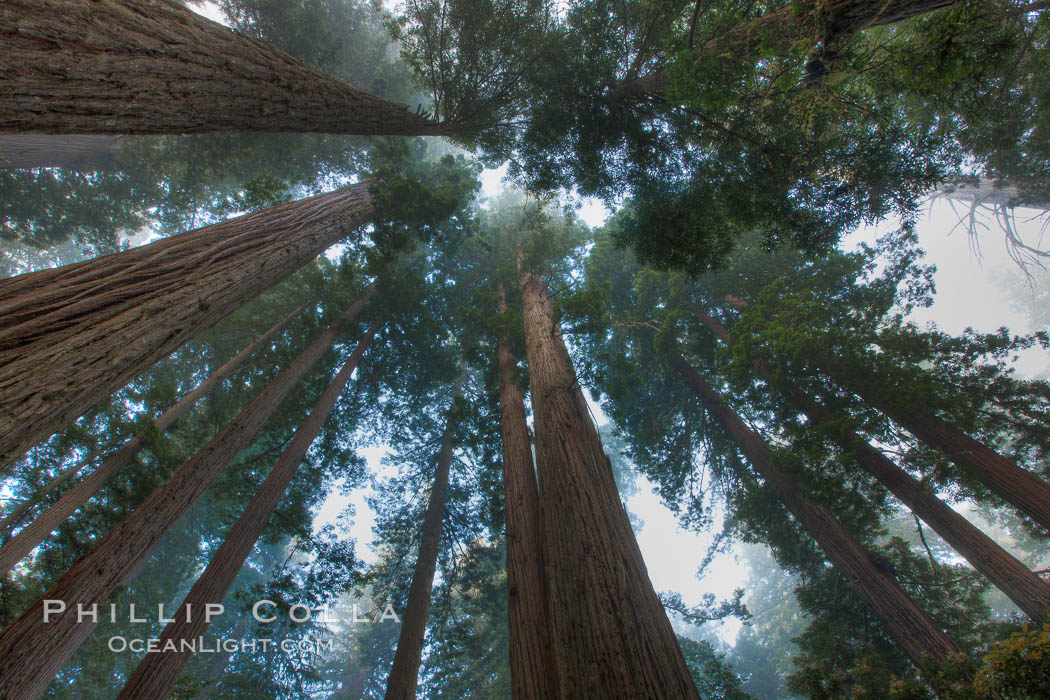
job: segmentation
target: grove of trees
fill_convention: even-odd
[[[1050,330],[951,333],[911,318],[939,298],[918,234],[931,195],[995,203],[1020,283],[1041,280],[1049,255],[1011,213],[1050,202],[1050,12],[1034,0],[803,0],[738,3],[703,0],[409,0],[388,4],[355,0],[6,0],[0,14],[0,700],[55,698],[1040,698],[1050,693],[1050,383],[1017,373],[1018,356],[1050,349]],[[674,554],[697,567],[696,591],[657,590],[638,537],[649,514],[630,505],[641,489],[651,489],[685,532],[705,535],[711,546]],[[729,598],[709,593],[733,552],[749,572]],[[585,224],[578,205],[588,197],[610,213],[598,226]]]

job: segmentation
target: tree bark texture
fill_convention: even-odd
[[[507,331],[503,329],[498,333],[497,352],[500,388],[501,430],[505,502],[509,636],[509,652],[511,675],[512,698],[557,698],[555,668],[552,656],[538,488],[527,427],[523,392],[519,384],[518,365]],[[503,315],[506,310],[505,289],[500,282],[498,312]]]
[[[453,451],[453,440],[456,427],[455,400],[462,395],[462,386],[466,373],[460,375],[453,389],[452,400],[428,503],[424,517],[420,545],[406,606],[402,618],[402,625],[385,695],[386,700],[415,700],[425,634],[431,600],[434,576],[439,552]]]
[[[62,267],[29,273],[0,281],[0,464],[12,459],[74,419],[164,357],[265,290],[271,288],[371,218],[372,208],[367,183],[362,183],[163,239],[128,251]]]
[[[0,168],[11,169],[54,167],[82,171],[97,171],[112,167],[115,161],[115,153],[120,144],[120,137],[111,135],[57,135],[25,133],[21,134],[0,134]]]
[[[953,463],[981,481],[990,490],[1050,531],[1050,484],[1042,478],[967,435],[932,412],[918,407],[899,405],[888,396],[878,375],[858,376],[848,368],[839,368],[836,358],[821,358],[820,365],[833,379],[912,434],[920,441],[941,452]]]
[[[783,52],[791,49],[793,45],[812,37],[813,47],[821,40],[825,45],[869,28],[892,24],[956,4],[961,0],[827,0],[814,4],[819,10],[790,2],[753,20],[737,25],[724,34],[708,41],[702,51],[742,59],[752,55],[760,48],[769,53]],[[605,99],[608,104],[618,105],[644,101],[650,96],[662,96],[668,89],[668,77],[665,69],[658,69],[643,76],[620,83],[609,92]],[[801,14],[796,14],[796,7],[801,7]]]
[[[162,650],[169,639],[179,648],[180,640],[194,640],[204,635],[209,627],[202,612],[206,604],[222,602],[295,475],[309,448],[324,424],[351,376],[379,329],[381,323],[377,321],[371,325],[334,379],[320,397],[313,410],[296,432],[288,446],[243,513],[238,519],[200,577],[160,636],[159,646]],[[193,654],[187,651],[148,653],[131,676],[117,700],[137,700],[141,698],[168,698]]]
[[[0,30],[5,61],[0,70],[0,131],[99,134],[176,134],[224,131],[303,132],[376,135],[445,135],[452,132],[447,124],[436,122],[335,80],[260,40],[241,35],[168,0],[6,0],[0,7]]]
[[[0,548],[0,580],[14,566],[130,463],[146,444],[140,437],[133,437],[127,443],[107,457],[98,468],[66,493],[54,504]],[[180,417],[192,408],[196,402],[239,368],[249,356],[266,344],[306,307],[301,305],[272,327],[256,340],[215,371],[202,383],[162,414],[155,423],[159,431],[165,431]],[[57,477],[36,496],[21,507],[27,510],[45,497],[47,492],[73,475],[67,471]]]
[[[694,391],[707,411],[720,422],[754,468],[802,526],[813,536],[829,560],[850,582],[854,590],[882,622],[886,630],[912,662],[921,669],[928,669],[930,662],[938,664],[961,652],[952,640],[907,594],[890,576],[875,565],[869,553],[835,518],[828,510],[809,501],[803,491],[784,477],[774,465],[772,452],[761,437],[748,428],[741,418],[724,403],[717,393],[677,351],[672,351],[670,358],[672,364]]]
[[[787,397],[817,426],[829,428],[828,435],[866,471],[925,522],[974,567],[990,580],[1035,621],[1043,623],[1050,612],[1050,585],[993,540],[948,505],[851,429],[841,427],[832,412],[796,386],[779,377],[771,366],[760,358],[752,358],[752,364],[758,376]],[[687,301],[687,305],[698,319],[726,344],[732,343],[731,335],[722,325],[693,302]]]
[[[541,278],[527,271],[521,275],[526,343],[534,418],[544,552],[548,586],[552,654],[557,672],[557,690],[561,698],[698,698],[698,694],[665,611],[655,593],[618,492],[609,461],[589,413],[563,341],[552,315],[551,303]]]
[[[333,345],[344,325],[352,321],[376,289],[373,284],[327,329],[323,332],[282,371],[224,428],[154,493],[82,558],[49,590],[19,617],[0,632],[0,700],[13,700],[38,696],[95,626],[88,621],[77,623],[77,605],[101,604],[140,562],[253,437],[292,389]],[[65,601],[66,611],[43,623],[44,600]]]

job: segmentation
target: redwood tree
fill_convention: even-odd
[[[1007,330],[985,335],[968,331],[955,337],[932,328],[922,331],[907,321],[899,310],[932,303],[931,271],[923,266],[912,235],[907,227],[884,237],[864,254],[834,254],[817,266],[801,266],[790,251],[762,259],[743,250],[718,291],[732,289],[740,315],[733,328],[739,353],[762,358],[799,384],[808,382],[826,392],[853,395],[956,464],[955,480],[985,488],[1017,508],[1046,530],[1050,530],[1050,483],[1029,466],[1038,468],[1030,452],[1048,439],[1046,383],[1018,381],[1003,360],[1009,352],[1032,346],[1039,337],[1011,338]],[[1017,443],[1017,460],[1003,455],[999,444]],[[874,272],[875,254],[890,264]]]
[[[413,700],[415,697],[434,580],[442,533],[450,470],[453,457],[454,441],[457,419],[457,400],[461,398],[465,372],[456,381],[437,460],[437,465],[423,521],[420,545],[408,595],[408,600],[402,616],[402,624],[385,694],[386,700]]]
[[[455,129],[338,82],[258,39],[238,34],[175,3],[164,0],[48,0],[44,6],[32,0],[11,0],[0,7],[0,31],[5,37],[5,68],[0,74],[0,131],[62,133],[131,134],[172,134],[231,131],[303,132],[378,135],[449,135]]]
[[[886,2],[869,2],[865,0],[834,0],[830,2],[816,3],[810,7],[787,3],[752,20],[739,24],[709,41],[699,50],[723,57],[746,58],[760,50],[767,54],[790,50],[794,44],[810,40],[828,45],[862,30],[895,23],[953,5],[960,0],[890,0]],[[666,68],[659,68],[640,77],[624,81],[609,91],[606,100],[610,105],[622,105],[632,102],[645,100],[647,96],[656,95],[663,99],[669,84]]]
[[[98,468],[68,491],[52,506],[0,547],[0,579],[73,513],[93,496],[136,457],[145,445],[144,439],[136,436],[105,458]],[[217,369],[203,382],[157,418],[155,425],[158,431],[165,431],[181,416],[193,407],[195,403],[239,368],[249,356],[265,345],[304,309],[300,306],[278,322],[226,363]],[[3,523],[14,522],[35,505],[44,499],[49,492],[74,476],[80,463],[60,474],[42,488],[38,494],[10,514]]]
[[[752,358],[752,365],[759,376],[788,397],[815,425],[827,429],[828,433],[861,467],[867,471],[926,523],[978,570],[988,578],[1036,622],[1042,623],[1050,612],[1050,584],[1042,579],[992,539],[945,503],[935,494],[848,427],[843,427],[830,410],[797,387],[778,375],[770,365],[759,358]],[[733,341],[727,329],[693,302],[685,302],[693,314],[723,342],[729,344]]]
[[[54,269],[43,270],[0,281],[0,463],[15,458],[202,331],[210,327],[267,288],[272,287],[372,217],[372,202],[367,184],[357,184],[324,194],[293,202],[164,239],[128,251]]]
[[[95,624],[78,621],[77,608],[100,603],[138,567],[164,535],[205,491],[273,413],[284,398],[337,340],[343,327],[354,319],[375,290],[374,283],[258,394],[238,415],[131,514],[104,538],[37,601],[0,632],[0,697],[33,697],[40,694],[69,657],[90,634]],[[66,605],[65,610],[44,623],[45,601],[62,600]]]
[[[497,352],[500,392],[500,426],[502,447],[506,529],[506,559],[512,696],[523,698],[551,698],[557,695],[547,605],[547,588],[543,549],[539,494],[526,421],[524,398],[519,382],[517,363],[508,329],[504,326],[498,331]],[[506,316],[505,285],[498,283],[498,309],[501,316]]]
[[[381,325],[378,321],[372,323],[327,389],[322,393],[317,403],[229,533],[204,572],[195,584],[160,637],[160,649],[171,640],[178,651],[147,654],[128,681],[118,698],[169,697],[192,654],[178,647],[180,641],[200,638],[209,627],[203,615],[190,615],[190,609],[202,611],[207,603],[221,603],[292,480],[307,452]]]
[[[803,492],[776,468],[771,448],[724,403],[716,392],[677,350],[670,350],[669,360],[697,395],[705,408],[725,429],[739,446],[751,465],[800,523],[815,539],[830,560],[848,579],[857,593],[873,610],[902,650],[917,667],[933,671],[937,669],[929,663],[939,664],[962,652],[952,639],[900,587],[888,572],[877,567],[870,553],[841,525],[830,511],[810,501]]]
[[[536,435],[536,456],[541,495],[541,512],[551,628],[551,647],[556,669],[559,697],[684,697],[699,697],[669,620],[654,591],[617,490],[612,469],[586,405],[559,330],[542,279],[526,268],[521,275],[526,343]]]
[[[952,462],[984,483],[987,488],[1050,531],[1050,483],[1036,474],[968,435],[956,426],[938,416],[932,411],[912,405],[903,405],[886,398],[882,383],[876,376],[863,377],[858,381],[847,373],[832,371],[832,376],[923,442],[940,451]]]

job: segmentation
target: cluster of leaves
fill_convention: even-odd
[[[1009,639],[994,643],[982,658],[974,679],[974,689],[979,693],[991,696],[994,692],[1004,697],[1035,698],[1045,696],[1050,690],[1050,625],[1044,625],[1040,628],[1028,630],[1027,625],[1024,630],[1012,634]]]

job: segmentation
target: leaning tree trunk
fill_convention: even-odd
[[[519,384],[518,365],[507,329],[500,328],[497,349],[500,389],[500,414],[505,502],[509,639],[512,698],[556,698],[555,668],[552,656],[538,490],[527,426],[523,394]],[[498,310],[502,316],[506,311],[504,286],[500,282]]]
[[[40,488],[38,492],[19,505],[0,521],[0,540],[6,539],[13,529],[30,510],[45,499],[49,493],[74,477],[84,468],[95,460],[99,453],[93,449],[87,456],[64,470]],[[34,477],[34,481],[43,473],[40,469]]]
[[[940,451],[951,461],[985,484],[990,490],[1050,531],[1050,483],[967,435],[931,412],[912,407],[901,407],[886,399],[878,387],[883,383],[874,375],[856,377],[849,369],[841,368],[834,357],[822,357],[814,364],[828,373],[832,379],[855,394],[911,433],[919,440]],[[748,302],[728,294],[725,299],[738,309],[747,308]]]
[[[448,135],[452,130],[447,126],[341,83],[260,40],[238,34],[169,0],[6,0],[0,7],[0,32],[4,37],[4,65],[0,70],[0,131],[101,134],[178,134],[223,131],[302,132],[374,135]]]
[[[536,435],[536,457],[540,488],[544,553],[548,584],[551,651],[556,667],[559,698],[697,698],[698,695],[669,620],[653,588],[616,487],[611,467],[589,413],[560,333],[554,321],[550,301],[541,279],[528,271],[521,275],[527,355]]]
[[[163,239],[128,251],[62,267],[29,273],[0,281],[0,464],[17,456],[79,416],[189,340],[310,261],[355,228],[369,221],[373,206],[366,182]]]
[[[817,42],[823,42],[826,47],[835,40],[844,38],[868,28],[892,24],[956,4],[961,0],[829,0],[812,4],[786,3],[781,7],[752,20],[738,25],[721,35],[708,41],[702,49],[704,53],[743,59],[752,55],[760,49],[767,54],[788,51],[794,46],[803,43],[815,48]],[[613,88],[604,99],[610,105],[622,105],[646,100],[649,96],[666,94],[669,79],[665,69],[659,69],[635,79],[624,81]]]
[[[120,143],[120,137],[111,135],[69,135],[23,134],[1,134],[0,139],[0,169],[10,169],[54,167],[80,171],[97,171],[112,167],[115,161],[115,153]]]
[[[453,440],[456,427],[456,399],[461,396],[465,373],[461,373],[453,389],[452,398],[434,478],[423,523],[420,545],[398,641],[385,695],[386,700],[415,700],[423,647],[442,532],[450,469],[453,456]]]
[[[107,457],[97,469],[66,493],[54,504],[0,548],[0,580],[15,565],[132,461],[146,444],[142,438],[133,437],[127,443]],[[159,431],[165,431],[180,417],[193,407],[196,402],[238,369],[249,356],[266,344],[306,307],[302,305],[286,316],[233,358],[216,370],[203,382],[160,416],[154,423]],[[59,475],[34,498],[19,507],[23,513],[45,497],[48,491],[73,475],[72,469]]]
[[[759,358],[752,358],[752,364],[759,376],[792,400],[815,425],[825,428],[828,435],[866,471],[925,522],[973,566],[984,575],[1035,621],[1043,623],[1050,612],[1050,584],[1042,579],[998,544],[852,430],[843,426],[831,411],[805,393],[802,389],[778,376],[771,366]],[[732,343],[730,333],[716,320],[690,300],[687,305],[698,319],[726,344]]]
[[[94,624],[77,621],[77,608],[103,603],[116,587],[122,583],[156,544],[250,441],[286,396],[336,341],[344,325],[352,321],[376,288],[372,284],[329,328],[324,331],[282,371],[220,432],[133,512],[72,567],[65,575],[18,618],[0,632],[0,698],[29,698],[38,696],[69,657],[91,633]],[[45,600],[65,602],[65,611],[44,622]]]
[[[835,361],[827,363],[830,376],[912,434],[919,440],[940,451],[952,462],[979,480],[993,492],[1050,531],[1050,484],[1042,478],[967,435],[930,411],[917,407],[905,407],[883,398],[880,390],[871,388],[878,386],[876,377],[866,377],[859,381],[852,379],[847,371],[836,371]]]
[[[784,477],[774,465],[772,452],[761,437],[748,428],[740,417],[730,409],[679,352],[672,351],[670,358],[672,364],[698,396],[708,412],[721,423],[754,468],[802,526],[812,535],[829,560],[851,583],[853,588],[881,621],[892,638],[918,668],[933,671],[929,663],[939,664],[961,651],[952,640],[907,594],[889,575],[874,565],[870,553],[838,522],[830,511],[809,501],[804,492]]]
[[[379,329],[380,323],[376,320],[369,328],[330,385],[322,394],[313,410],[294,435],[289,445],[233,527],[205,570],[159,638],[160,653],[147,654],[127,682],[117,700],[135,700],[139,698],[168,698],[193,653],[180,647],[182,640],[195,640],[205,633],[209,625],[202,614],[191,615],[191,610],[202,611],[208,603],[221,603],[296,473],[309,447],[324,424],[354,370]],[[170,642],[172,651],[163,651]]]

